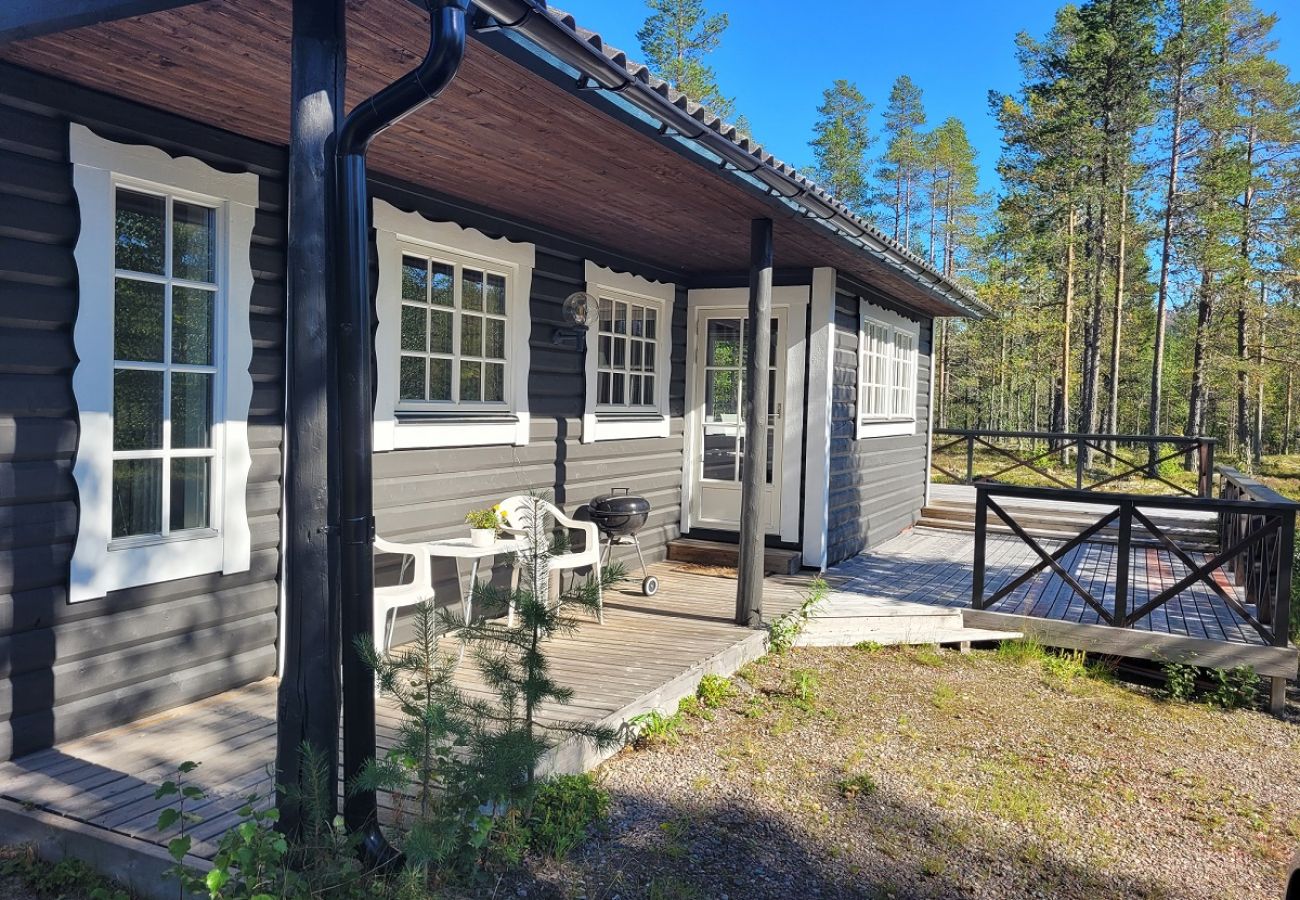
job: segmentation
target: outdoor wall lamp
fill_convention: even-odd
[[[591,309],[597,301],[594,296],[584,291],[578,291],[569,295],[563,302],[562,313],[565,324],[553,328],[552,341],[553,345],[570,348],[580,352],[586,352],[586,337]]]

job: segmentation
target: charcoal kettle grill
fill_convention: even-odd
[[[658,579],[648,573],[637,532],[646,524],[651,504],[644,498],[630,494],[630,488],[613,488],[609,493],[592,499],[588,506],[589,517],[602,533],[602,566],[609,562],[614,545],[626,546],[630,544],[635,547],[643,576],[641,587],[643,595],[652,597],[658,590]]]

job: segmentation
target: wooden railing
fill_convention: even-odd
[[[978,610],[988,609],[1049,568],[1096,613],[1102,623],[1127,629],[1195,585],[1203,584],[1271,646],[1288,646],[1297,504],[1230,470],[1222,470],[1224,489],[1222,498],[1159,497],[1026,487],[977,482],[972,606]],[[1106,509],[1099,519],[1049,553],[999,500],[1012,499],[1093,504]],[[1135,525],[1186,566],[1187,573],[1140,604],[1132,606],[1131,575]],[[1037,554],[1039,561],[985,596],[987,543],[990,512]],[[1116,525],[1118,532],[1115,569],[1101,596],[1084,586],[1061,562],[1073,549]],[[1218,546],[1209,551],[1184,548],[1146,513],[1150,510],[1217,513],[1220,522]],[[1109,608],[1104,601],[1105,593],[1114,593]],[[1221,571],[1227,584],[1214,576]],[[1244,596],[1233,587],[1244,586]]]
[[[973,484],[978,480],[997,481],[1017,472],[1032,472],[1058,488],[1080,491],[1101,491],[1135,475],[1164,486],[1177,495],[1212,497],[1216,439],[1167,435],[1149,436],[1103,434],[942,429],[935,429],[931,465],[934,470],[961,484]],[[1161,464],[1175,460],[1191,460],[1196,479],[1195,491],[1173,481],[1161,473]],[[964,452],[964,472],[939,462],[943,453],[956,449]],[[1072,475],[1050,467],[1051,460],[1071,460]],[[995,461],[981,472],[976,452]],[[1119,451],[1130,448],[1140,451],[1133,456],[1123,457]],[[1094,465],[1099,460],[1107,464],[1106,469]]]
[[[1289,626],[1291,591],[1295,560],[1295,504],[1271,488],[1229,467],[1218,467],[1222,499],[1249,504],[1241,511],[1221,511],[1218,517],[1219,545],[1239,544],[1257,535],[1248,552],[1236,556],[1226,568],[1235,585],[1243,588],[1248,602],[1256,605],[1260,621],[1276,623],[1284,629]],[[1292,507],[1291,519],[1276,523],[1269,510],[1288,505]]]

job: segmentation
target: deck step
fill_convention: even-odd
[[[1016,632],[964,627],[962,608],[892,600],[844,591],[837,591],[830,594],[813,612],[796,642],[799,646],[850,646],[866,642],[887,646],[967,643],[973,641],[1002,640],[1020,636]]]
[[[673,561],[730,568],[737,568],[740,547],[736,544],[687,538],[678,538],[668,543],[668,559]],[[765,552],[765,574],[793,575],[799,571],[802,565],[801,554],[797,551],[769,548]]]

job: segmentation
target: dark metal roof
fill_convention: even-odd
[[[547,7],[545,0],[476,0],[481,9],[497,16],[497,24],[506,29],[520,29],[537,42],[536,18],[544,18],[552,27],[546,41],[537,41],[548,53],[557,51],[555,36],[562,35],[585,50],[586,54],[565,54],[560,58],[592,79],[594,87],[603,87],[634,102],[634,95],[654,97],[663,108],[665,130],[671,121],[684,119],[696,126],[695,134],[677,128],[678,136],[701,143],[733,169],[758,181],[766,191],[802,208],[805,215],[829,225],[864,252],[908,277],[958,315],[982,316],[988,308],[958,283],[942,275],[920,256],[904,248],[813,180],[767,151],[751,137],[707,108],[654,75],[646,65],[629,59],[625,52],[607,44],[599,33],[580,26],[571,14]],[[607,64],[604,71],[587,72],[592,51]],[[498,10],[522,13],[507,18],[498,14]],[[622,74],[622,84],[612,81]]]

